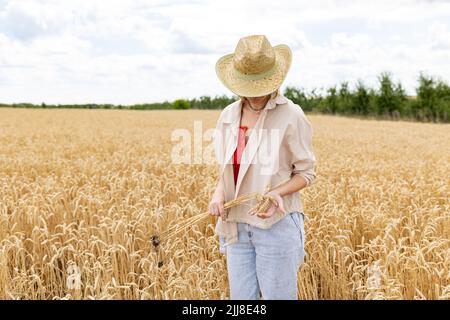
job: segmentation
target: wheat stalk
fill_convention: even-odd
[[[191,110],[182,116],[176,111],[56,110],[40,110],[0,108],[0,299],[229,299],[226,260],[219,252],[213,232],[213,217],[202,212],[210,195],[208,187],[214,185],[217,169],[210,165],[174,165],[170,152],[174,142],[169,138],[174,129],[183,128],[200,119],[208,126],[214,126],[220,111]],[[305,221],[307,258],[299,271],[299,299],[450,299],[450,217],[448,169],[450,130],[444,125],[369,120],[364,124],[356,119],[311,115],[311,119],[317,129],[318,184],[303,191],[301,196],[307,212]],[[162,232],[169,236],[155,254],[149,235]],[[80,272],[81,287],[69,288],[67,279],[77,279],[74,269]],[[256,199],[240,204],[247,210],[260,201]],[[154,263],[164,259],[164,269]]]
[[[209,212],[203,212],[188,218],[180,221],[174,226],[161,233],[160,235],[153,235],[151,239],[154,246],[158,246],[163,239],[168,240],[183,231],[191,227],[196,224],[205,220],[210,217]],[[257,192],[243,195],[224,204],[224,209],[230,208],[244,204],[249,201],[253,200],[257,201],[256,205],[248,212],[250,214],[254,212],[266,212],[274,202],[274,198]],[[276,188],[270,188],[270,182],[266,188],[266,193]],[[290,180],[289,179],[279,184],[279,186]]]

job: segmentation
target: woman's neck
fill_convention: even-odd
[[[252,104],[247,98],[246,102],[248,103],[248,107],[253,111],[261,111],[267,104],[271,97],[269,94],[264,100],[264,101],[258,104]]]

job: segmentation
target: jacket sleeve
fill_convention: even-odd
[[[297,174],[305,178],[307,182],[307,186],[314,184],[316,179],[315,167],[316,163],[316,159],[312,144],[313,130],[311,124],[304,113],[302,109],[299,108],[296,119],[288,132],[287,140],[291,157],[292,171],[291,176]]]

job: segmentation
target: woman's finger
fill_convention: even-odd
[[[265,219],[271,217],[271,216],[268,212],[264,212],[262,213],[258,213],[257,216],[263,219]]]
[[[277,208],[279,206],[279,202],[278,199],[276,199],[272,197],[271,196],[270,200]]]
[[[218,208],[217,207],[215,203],[211,203],[213,204],[210,204],[210,208],[209,210],[211,215],[216,216],[220,215],[219,214]]]
[[[286,213],[285,209],[284,208],[284,204],[283,200],[281,196],[275,196],[275,197],[272,202],[276,202],[276,203],[275,207],[277,208],[284,213]]]
[[[272,216],[275,211],[275,206],[272,205],[267,212],[258,213],[257,216],[264,219],[269,218]]]
[[[223,221],[227,220],[226,219],[226,214],[225,210],[223,206],[223,203],[219,203],[217,207],[218,211],[219,214]]]
[[[218,208],[219,213],[222,217],[225,213],[224,207],[223,203],[219,203],[217,206]]]
[[[280,201],[278,203],[278,209],[285,214],[286,214],[286,210],[285,210],[283,201],[281,198]]]

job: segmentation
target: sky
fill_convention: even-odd
[[[264,33],[272,45],[287,44],[293,52],[292,65],[282,87],[293,86],[318,90],[347,81],[353,86],[360,79],[373,88],[377,86],[377,76],[382,72],[391,72],[395,81],[401,81],[408,94],[414,94],[420,72],[439,78],[450,83],[450,1],[390,0],[365,1],[321,0],[314,1],[270,0],[211,1],[204,0],[0,0],[0,102],[9,103],[29,102],[34,103],[99,103],[128,104],[169,101],[181,98],[189,99],[206,95],[233,95],[215,75],[215,63],[222,56],[233,52],[240,38],[249,35]]]

